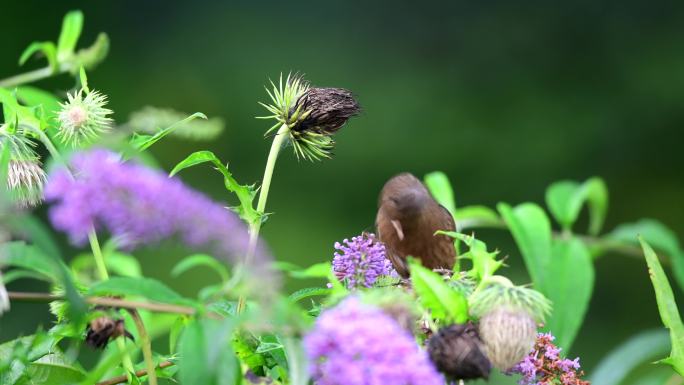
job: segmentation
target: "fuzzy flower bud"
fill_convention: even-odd
[[[427,344],[430,357],[440,371],[447,375],[451,380],[458,380],[484,378],[487,379],[491,370],[491,364],[484,352],[484,347],[476,328],[471,324],[455,324],[450,326],[442,328],[428,340]]]
[[[10,160],[9,165],[7,185],[11,196],[16,203],[21,207],[30,207],[37,206],[43,200],[43,188],[47,178],[45,173],[41,166],[41,163],[36,159],[32,160]]]
[[[376,240],[374,234],[364,233],[362,235],[354,237],[351,240],[345,239],[341,245],[338,241],[335,245],[336,252],[332,263],[334,274],[342,282],[344,282],[349,289],[360,287],[372,287],[376,280],[381,276],[390,274],[392,270],[391,262],[386,257],[384,245]]]
[[[83,141],[91,141],[96,138],[101,134],[110,130],[113,120],[107,116],[113,112],[105,107],[108,97],[96,91],[86,92],[80,89],[77,93],[67,94],[68,102],[60,104],[61,108],[57,118],[60,125],[58,136],[63,142],[76,146]]]
[[[537,331],[537,323],[542,323],[545,317],[550,311],[550,302],[540,293],[530,289],[514,285],[504,277],[494,276],[488,286],[470,297],[470,309],[471,315],[479,320],[479,332],[484,343],[487,355],[493,366],[504,371],[508,370],[525,357],[534,344]]]

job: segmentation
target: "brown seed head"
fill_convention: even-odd
[[[347,121],[350,118],[357,115],[360,111],[360,107],[350,91],[340,88],[323,88],[311,87],[297,101],[292,110],[299,110],[305,117],[298,122],[292,129],[295,131],[309,131],[321,134],[329,135],[334,133],[342,127]]]
[[[428,351],[431,359],[438,369],[453,380],[466,379],[488,378],[491,368],[491,364],[484,352],[483,345],[476,328],[473,324],[455,324],[441,329],[428,340]]]

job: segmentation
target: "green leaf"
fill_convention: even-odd
[[[497,260],[498,251],[488,252],[486,244],[472,236],[460,233],[447,231],[439,231],[435,234],[442,234],[464,242],[469,248],[469,251],[461,255],[460,259],[471,259],[473,266],[469,274],[479,281],[484,280],[493,275],[503,264],[503,260]],[[453,277],[458,277],[455,273]]]
[[[193,303],[188,299],[184,298],[164,284],[159,281],[149,278],[114,277],[105,281],[99,282],[92,286],[88,292],[88,296],[109,295],[128,295],[145,297],[147,300],[164,303],[189,304]]]
[[[63,60],[73,55],[83,27],[83,14],[79,9],[74,11],[71,11],[66,14],[63,20],[62,27],[58,41],[57,48],[57,56],[59,60]]]
[[[211,163],[217,171],[223,175],[225,188],[230,192],[235,193],[240,203],[239,207],[235,209],[239,216],[247,222],[251,224],[256,223],[261,220],[262,215],[253,208],[253,201],[257,193],[252,186],[242,185],[237,182],[228,169],[212,151],[199,151],[189,155],[186,159],[178,163],[170,173],[170,176],[173,176],[183,169],[207,162]]]
[[[546,190],[546,203],[555,219],[558,221],[562,228],[569,231],[575,223],[584,204],[586,202],[589,208],[590,222],[588,231],[591,235],[595,235],[599,233],[603,224],[607,210],[608,200],[608,194],[606,186],[602,179],[594,177],[589,179],[582,184],[572,181],[561,181],[553,184]]]
[[[172,132],[177,128],[184,125],[188,122],[198,118],[207,119],[206,115],[199,112],[197,112],[180,121],[175,123],[168,127],[159,131],[152,136],[146,135],[134,134],[130,142],[131,145],[139,151],[141,152],[146,150],[154,144]]]
[[[294,278],[325,278],[329,276],[332,269],[331,262],[322,262],[310,266],[303,270],[294,270],[289,272],[290,276]]]
[[[672,265],[675,277],[680,288],[684,291],[684,252],[681,248],[677,235],[670,229],[659,221],[652,219],[642,219],[636,222],[620,225],[607,235],[609,239],[634,245],[638,244],[638,237],[640,234],[647,243],[656,249],[666,254]]]
[[[4,255],[3,264],[8,266],[22,268],[37,273],[42,276],[48,278],[54,283],[59,283],[59,271],[53,259],[50,258],[37,247],[32,245],[29,245],[22,241],[16,241],[0,244],[0,255]]]
[[[60,108],[59,105],[59,99],[52,94],[48,92],[38,88],[30,86],[22,86],[17,89],[17,97],[25,106],[38,107],[43,111],[46,119],[53,119],[57,114]]]
[[[437,171],[426,174],[424,177],[425,184],[430,192],[437,202],[443,206],[454,216],[456,213],[456,204],[452,187],[446,174],[440,171]]]
[[[47,60],[50,67],[55,72],[57,72],[59,68],[59,63],[57,57],[57,51],[55,46],[53,42],[34,42],[29,45],[20,56],[19,63],[20,66],[26,63],[26,62],[30,57],[39,52],[43,54]]]
[[[680,375],[684,375],[684,328],[677,305],[674,298],[674,294],[658,258],[651,246],[641,237],[639,238],[649,270],[649,274],[654,288],[660,316],[664,326],[669,329],[671,344],[671,352],[669,357],[660,361],[661,362],[672,366]]]
[[[240,383],[242,377],[238,361],[231,348],[230,341],[234,326],[234,322],[230,320],[221,321],[205,319],[194,321],[187,326],[181,338],[179,352],[182,359],[179,364],[179,381],[185,385],[231,385]]]
[[[546,280],[551,277],[546,273],[550,262],[552,252],[551,247],[551,225],[548,218],[542,209],[538,205],[531,203],[524,203],[519,205],[514,208],[505,203],[500,203],[497,207],[512,234],[521,253],[527,269],[537,289],[547,294],[544,289],[546,285]]]
[[[296,302],[301,300],[307,298],[315,296],[325,296],[331,293],[331,289],[327,288],[313,287],[305,288],[298,290],[287,297],[292,301]]]
[[[91,92],[90,91],[88,85],[88,81],[86,72],[84,67],[82,65],[79,69],[79,79],[81,88],[87,93]]]
[[[455,214],[455,219],[457,226],[461,231],[468,228],[495,227],[501,227],[504,225],[501,219],[494,210],[485,206],[474,205],[470,206],[465,206],[458,209]]]
[[[587,311],[593,290],[595,277],[593,262],[589,251],[583,242],[574,238],[554,240],[552,250],[552,257],[546,275],[552,278],[546,281],[546,287],[541,292],[553,302],[553,311],[546,324],[546,329],[554,333],[557,345],[569,350],[582,324]]]
[[[224,264],[221,263],[211,256],[204,254],[195,254],[184,258],[172,269],[171,274],[172,276],[177,277],[193,267],[204,266],[208,267],[217,272],[223,282],[229,281],[229,274]]]
[[[445,321],[447,323],[455,322],[458,323],[464,323],[468,318],[468,307],[466,298],[458,291],[450,287],[444,280],[442,276],[422,266],[418,260],[411,258],[409,261],[410,274],[414,289],[419,296],[421,302],[425,308],[430,310],[433,318]]]
[[[44,119],[42,120],[37,117],[35,109],[20,105],[17,100],[15,93],[3,88],[0,88],[0,101],[3,105],[3,110],[5,122],[15,126],[15,124],[40,129],[44,127],[46,123]]]
[[[599,363],[592,373],[590,380],[591,383],[604,385],[619,385],[628,377],[633,370],[642,364],[650,362],[655,358],[667,354],[670,350],[670,340],[667,331],[663,330],[650,330],[642,332],[631,337],[607,354]]]
[[[114,251],[105,252],[105,263],[110,272],[114,273],[121,276],[137,278],[142,276],[142,269],[138,260],[134,256]]]
[[[68,364],[58,355],[51,354],[41,358],[37,361],[27,365],[25,373],[15,385],[70,385],[81,381],[86,378],[83,371]]]

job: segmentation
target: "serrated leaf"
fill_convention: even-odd
[[[638,244],[638,237],[640,234],[647,243],[658,250],[665,253],[671,262],[675,277],[680,289],[684,290],[684,252],[681,248],[677,235],[670,229],[659,221],[652,219],[642,219],[636,222],[624,224],[620,225],[607,235],[609,239],[636,245]]]
[[[177,277],[192,268],[200,266],[205,266],[210,268],[218,274],[223,282],[226,282],[229,278],[229,273],[225,266],[214,258],[205,254],[194,254],[184,258],[175,265],[171,272],[171,276]]]
[[[64,18],[57,46],[57,56],[59,60],[63,60],[73,55],[75,49],[83,27],[83,13],[79,10],[67,12]]]
[[[177,128],[196,118],[207,119],[205,114],[197,112],[180,121],[175,123],[168,127],[159,131],[153,135],[146,135],[134,134],[130,141],[130,145],[142,152],[146,150],[164,137],[172,132]]]
[[[191,154],[182,161],[178,163],[170,173],[170,177],[184,169],[200,164],[209,162],[213,165],[215,169],[223,175],[225,188],[236,195],[240,203],[239,207],[236,210],[239,216],[247,222],[251,224],[261,220],[262,215],[255,210],[253,206],[253,201],[256,195],[255,191],[251,186],[239,184],[234,178],[228,169],[212,151],[199,151]]]
[[[669,329],[671,345],[671,351],[670,356],[665,359],[661,360],[661,362],[672,366],[680,375],[684,375],[684,325],[681,320],[680,313],[674,298],[674,294],[658,258],[651,246],[640,236],[639,240],[646,259],[649,270],[649,274],[654,288],[660,316],[664,326]]]
[[[590,383],[605,385],[619,385],[626,379],[635,368],[642,364],[651,362],[657,357],[667,354],[670,350],[670,339],[667,331],[658,329],[660,330],[651,330],[642,332],[631,337],[610,352],[603,358],[592,372],[590,379]]]
[[[107,280],[97,283],[92,286],[88,292],[88,296],[109,295],[128,295],[145,297],[147,300],[164,303],[185,304],[192,304],[192,301],[183,297],[161,282],[151,278],[113,277]]]
[[[456,211],[456,203],[452,187],[446,174],[440,171],[436,171],[426,174],[424,177],[424,183],[437,202],[443,206],[455,217]]]
[[[459,259],[471,259],[473,266],[469,274],[479,281],[484,280],[493,275],[503,264],[503,260],[497,260],[496,258],[498,251],[488,253],[486,244],[472,236],[456,232],[444,231],[438,231],[437,234],[441,234],[462,241],[469,247],[469,251],[461,255]],[[458,277],[456,273],[453,277]]]
[[[325,296],[331,293],[331,289],[327,288],[315,287],[311,287],[309,288],[305,288],[298,290],[288,296],[291,301],[296,302],[301,300],[307,298],[315,296]]]
[[[571,230],[578,217],[585,202],[588,204],[589,210],[590,222],[588,231],[591,235],[595,235],[599,233],[603,224],[607,210],[608,200],[608,194],[606,186],[602,179],[594,177],[589,179],[581,184],[574,181],[562,181],[554,183],[546,190],[546,202],[552,214],[564,230]]]
[[[411,280],[414,289],[419,296],[421,302],[426,309],[429,309],[433,318],[444,321],[446,324],[455,322],[458,323],[464,323],[468,318],[468,306],[466,298],[458,291],[450,287],[444,280],[442,276],[422,266],[418,260],[411,258],[409,261],[409,267]]]

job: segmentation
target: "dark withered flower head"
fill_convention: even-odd
[[[272,114],[258,118],[275,119],[276,123],[266,132],[268,134],[278,130],[277,135],[287,134],[298,158],[304,158],[308,160],[317,160],[330,157],[334,144],[332,137],[349,119],[360,112],[360,107],[350,91],[340,88],[326,88],[312,87],[300,75],[288,75],[284,82],[281,74],[278,85],[271,83],[272,89],[266,89],[271,99],[271,104],[260,103]]]
[[[452,380],[460,380],[484,378],[488,379],[492,366],[484,351],[484,347],[476,327],[471,323],[465,324],[455,324],[441,329],[427,341],[428,351],[431,359],[439,370]]]
[[[301,119],[292,129],[299,132],[308,131],[329,135],[334,133],[338,130],[346,123],[348,119],[356,115],[360,112],[360,107],[350,91],[340,88],[322,88],[312,87],[307,90],[298,100],[294,108],[304,112]]]
[[[116,319],[105,316],[102,316],[94,319],[90,322],[86,330],[85,342],[89,345],[95,348],[104,349],[107,345],[109,341],[122,336],[134,340],[133,336],[125,329],[123,319]]]

